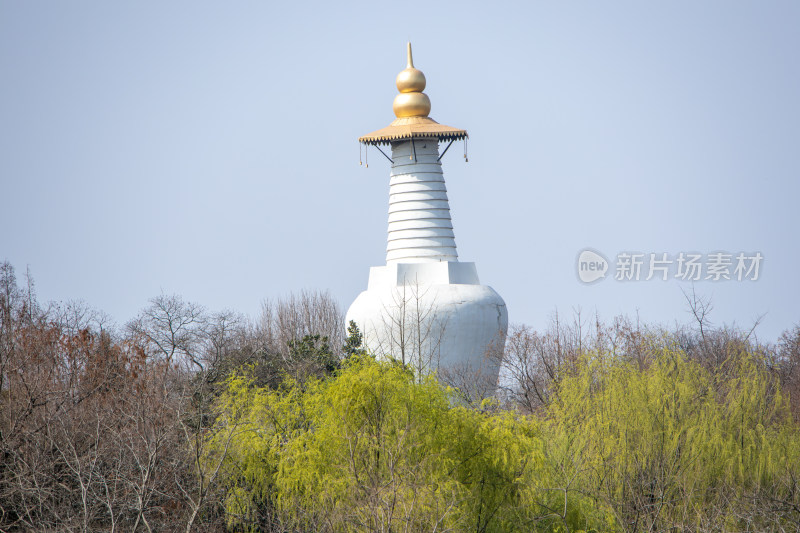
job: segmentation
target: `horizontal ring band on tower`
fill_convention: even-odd
[[[419,248],[450,248],[455,249],[455,244],[453,238],[434,239],[405,239],[398,241],[389,241],[387,244],[387,251],[392,250]]]
[[[418,249],[410,249],[387,251],[387,262],[414,262],[411,260],[457,261],[457,254],[454,249],[439,249],[422,248]]]
[[[446,218],[434,218],[398,220],[391,221],[389,225],[389,232],[407,230],[417,229],[421,230],[426,229],[448,229],[453,230],[452,220],[448,217]]]
[[[445,200],[430,200],[428,201],[412,201],[395,203],[390,205],[388,212],[391,213],[395,213],[405,211],[421,211],[436,210],[438,211],[445,210],[449,212],[449,203]]]
[[[397,230],[389,229],[388,236],[388,240],[394,240],[420,237],[424,238],[433,237],[447,237],[454,238],[454,231],[450,228],[445,228],[429,227],[427,228],[401,229]]]

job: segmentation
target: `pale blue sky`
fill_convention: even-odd
[[[384,264],[389,165],[373,149],[368,170],[358,166],[358,136],[389,124],[395,76],[405,65],[405,41],[413,41],[416,64],[427,76],[433,119],[469,130],[469,163],[464,163],[459,145],[443,158],[460,259],[476,262],[481,279],[506,298],[511,321],[543,327],[552,311],[640,315],[644,321],[670,324],[689,320],[682,291],[691,285],[677,281],[579,283],[574,269],[577,252],[589,246],[613,258],[619,252],[761,252],[764,258],[758,282],[697,282],[697,293],[714,298],[716,322],[746,325],[765,312],[759,335],[770,340],[800,320],[800,297],[797,202],[800,195],[800,2],[547,2],[377,3],[155,2],[0,2],[0,259],[9,259],[21,275],[29,264],[43,300],[82,299],[124,323],[159,292],[176,293],[214,309],[229,308],[255,316],[262,300],[307,288],[329,289],[345,308],[366,286],[369,266]]]

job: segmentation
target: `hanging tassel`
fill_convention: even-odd
[[[363,165],[362,160],[362,153],[361,144],[359,141],[359,165],[361,166]]]
[[[365,168],[368,168],[368,146],[370,145],[365,145]]]

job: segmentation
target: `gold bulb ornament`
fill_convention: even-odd
[[[397,75],[396,80],[397,89],[402,93],[415,92],[421,92],[425,89],[426,81],[424,74],[419,70],[414,67],[411,45],[410,41],[407,45],[407,67]]]
[[[400,72],[396,79],[396,85],[400,93],[395,98],[393,104],[393,110],[397,118],[414,117],[426,117],[429,115],[431,108],[430,100],[427,95],[422,92],[426,85],[426,80],[424,74],[419,70],[414,67],[411,45],[410,41],[407,46],[407,50],[408,60],[406,69]]]

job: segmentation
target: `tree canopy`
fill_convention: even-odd
[[[21,287],[10,264],[0,263],[0,531],[262,531],[266,532],[445,531],[800,531],[800,326],[787,332],[774,344],[755,341],[747,331],[710,327],[699,313],[700,328],[642,326],[623,317],[586,331],[579,315],[571,326],[555,318],[548,330],[514,327],[504,348],[488,354],[502,369],[503,380],[493,393],[465,373],[443,378],[387,357],[377,359],[363,349],[361,333],[352,323],[345,338],[343,314],[325,293],[306,293],[268,304],[255,322],[230,311],[211,312],[178,296],[160,295],[123,328],[83,303],[39,304],[31,278]]]

